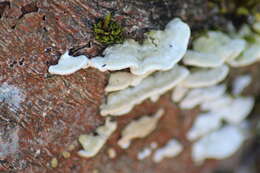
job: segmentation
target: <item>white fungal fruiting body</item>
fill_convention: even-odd
[[[245,48],[247,42],[241,39],[233,39],[233,40],[226,35],[220,32],[215,32],[209,31],[206,36],[204,36],[200,37],[193,42],[193,44],[194,50],[190,51],[188,51],[185,55],[183,60],[184,64],[189,65],[200,67],[217,67],[221,65],[227,60],[231,60],[238,56]]]
[[[249,41],[248,40],[244,51],[238,56],[234,58],[227,61],[228,64],[234,67],[238,67],[247,66],[252,64],[260,60],[260,37],[258,32],[258,34],[253,32],[252,31],[247,25],[244,25],[240,30],[236,36],[241,38],[243,39],[248,38],[252,39]]]
[[[260,60],[260,43],[256,43],[254,44],[248,45],[246,50],[239,56],[232,60],[228,61],[229,64],[234,67],[238,67],[247,66],[252,64]]]
[[[189,73],[187,69],[180,66],[175,66],[174,68],[169,71],[157,72],[156,72],[152,75],[151,75],[146,78],[138,85],[134,87],[119,91],[108,95],[106,104],[101,106],[101,115],[105,116],[108,115],[121,115],[130,112],[133,107],[137,104],[141,103],[144,100],[153,96],[157,96],[162,94],[171,89],[177,84],[181,82],[182,80],[186,78]]]
[[[52,74],[64,75],[68,75],[73,73],[83,68],[87,68],[88,66],[89,60],[86,56],[82,55],[77,57],[70,56],[68,51],[60,57],[58,64],[50,66],[48,71]]]
[[[197,139],[208,134],[208,133],[220,128],[222,124],[222,120],[224,120],[228,123],[237,125],[243,122],[244,119],[248,116],[252,109],[254,104],[254,99],[250,97],[242,97],[232,98],[228,96],[225,95],[210,101],[205,100],[201,105],[203,111],[210,111],[206,113],[203,113],[197,116],[194,123],[192,127],[187,134],[187,138],[192,141]]]
[[[229,70],[229,67],[225,65],[223,65],[221,66],[216,68],[210,69],[198,69],[195,71],[190,73],[190,75],[180,84],[182,87],[191,88],[198,88],[212,86],[217,84],[220,82],[225,79],[228,74]]]
[[[201,110],[204,111],[209,111],[216,112],[220,110],[224,107],[231,105],[231,104],[233,100],[234,99],[230,96],[225,94],[224,95],[215,99],[213,100],[215,101],[203,101],[200,106]]]
[[[138,153],[137,158],[138,160],[142,160],[148,157],[152,154],[152,150],[149,148],[145,148],[140,152]]]
[[[202,88],[198,88],[190,90],[184,98],[180,103],[180,107],[184,109],[189,109],[193,108],[198,105],[204,102],[207,102],[215,99],[221,96],[225,93],[226,89],[226,86],[224,85],[219,85],[210,87]]]
[[[185,54],[190,36],[190,29],[188,25],[184,23],[179,19],[174,19],[168,23],[164,31],[153,31],[148,34],[148,39],[144,41],[144,44],[142,45],[133,40],[127,40],[122,44],[115,45],[106,49],[103,53],[105,57],[96,57],[92,59],[90,65],[100,70],[100,71],[113,70],[111,71],[130,68],[131,73],[137,75],[141,75],[158,70],[168,70],[172,68],[176,63],[180,61],[184,54]]]
[[[81,144],[84,150],[80,150],[78,153],[80,156],[88,158],[95,156],[100,150],[103,146],[112,133],[116,130],[117,124],[116,122],[112,122],[109,118],[107,118],[105,124],[105,125],[98,127],[96,131],[97,135],[96,136],[92,135],[82,135],[79,137],[79,141]]]
[[[233,99],[230,105],[226,105],[221,109],[220,109],[216,112],[222,116],[228,123],[234,124],[238,124],[242,122],[249,114],[253,108],[254,104],[254,99],[251,97],[239,97],[234,99]]]
[[[183,149],[182,145],[177,141],[177,140],[173,139],[171,140],[163,147],[156,150],[153,157],[153,161],[157,163],[161,161],[165,158],[171,158],[176,156],[180,154]]]
[[[182,87],[177,85],[173,91],[172,93],[172,97],[171,97],[173,102],[178,102],[182,100],[185,96],[189,90],[188,88]]]
[[[161,108],[154,116],[143,116],[142,118],[133,121],[124,128],[122,132],[122,136],[120,140],[118,141],[118,145],[122,148],[126,149],[127,148],[130,146],[132,140],[136,138],[143,138],[150,134],[153,130],[154,131],[156,127],[159,120],[160,119],[164,112]]]
[[[224,159],[230,156],[236,152],[242,144],[246,138],[244,131],[246,131],[237,126],[226,126],[204,137],[195,143],[192,147],[192,157],[195,162],[199,164],[203,162],[206,159]]]
[[[143,148],[139,153],[138,151],[137,158],[138,160],[142,160],[148,157],[152,154],[153,150],[157,148],[157,143],[153,142],[149,145],[150,146]]]
[[[192,127],[187,134],[187,138],[191,141],[195,140],[221,127],[221,116],[215,113],[210,112],[208,113],[203,113],[198,115]]]
[[[115,91],[122,90],[130,86],[135,86],[139,84],[140,84],[141,81],[149,75],[151,74],[149,73],[147,73],[143,75],[135,75],[131,73],[127,72],[115,72],[110,75],[109,82],[105,89],[106,92],[111,92]]]
[[[232,85],[232,94],[235,95],[241,94],[246,87],[251,83],[252,79],[253,78],[249,75],[244,75],[236,77]]]

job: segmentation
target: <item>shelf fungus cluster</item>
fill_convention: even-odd
[[[96,155],[116,128],[116,123],[109,120],[110,116],[123,116],[128,113],[137,105],[148,99],[155,101],[162,95],[173,89],[172,95],[172,99],[174,103],[178,104],[181,109],[191,109],[197,107],[201,109],[202,113],[198,115],[192,127],[187,134],[187,139],[193,143],[192,148],[192,158],[197,163],[201,163],[206,159],[210,158],[221,159],[226,158],[234,153],[242,144],[247,137],[247,127],[246,118],[253,108],[254,102],[254,98],[250,97],[244,97],[241,93],[246,86],[250,84],[251,78],[249,74],[241,76],[234,81],[233,92],[228,94],[226,84],[224,81],[232,67],[238,67],[250,65],[260,60],[260,35],[252,31],[246,24],[239,32],[226,34],[218,31],[211,31],[193,41],[191,50],[187,50],[188,42],[190,38],[190,27],[179,19],[174,19],[167,24],[164,30],[148,32],[146,40],[141,44],[131,39],[125,41],[124,43],[111,46],[105,49],[103,55],[89,59],[85,56],[73,57],[66,52],[60,59],[59,63],[50,67],[49,72],[53,74],[67,75],[82,69],[90,67],[96,68],[102,71],[110,71],[110,76],[108,84],[105,89],[106,93],[106,100],[100,107],[100,113],[107,118],[106,124],[97,128],[96,132],[98,136],[90,135],[84,135],[80,136],[79,140],[84,149],[78,153],[84,157],[92,157]],[[118,144],[122,149],[128,148],[133,141],[133,139],[145,137],[154,131],[164,111],[160,108],[159,111],[152,116],[144,116],[131,122],[123,129],[121,138],[119,139]],[[174,139],[169,141],[165,146],[154,152],[154,161],[159,162],[165,158],[177,156],[183,149],[182,145]],[[152,153],[151,149],[144,149],[138,156],[139,161],[145,158]],[[255,24],[254,27],[259,31],[259,24]],[[231,137],[233,140],[226,140]]]

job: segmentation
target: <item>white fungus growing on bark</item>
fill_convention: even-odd
[[[58,62],[59,63],[55,65],[51,65],[49,68],[49,73],[53,74],[64,75],[69,75],[83,68],[87,68],[88,66],[89,60],[86,56],[82,55],[77,57],[70,56],[68,50],[66,53],[61,56]]]
[[[112,133],[116,130],[117,126],[117,123],[110,120],[110,118],[107,118],[105,124],[97,128],[95,132],[97,133],[97,135],[89,134],[80,135],[79,140],[79,141],[83,148],[83,150],[81,150],[77,153],[82,157],[84,157],[89,158],[94,156],[98,153]]]
[[[164,111],[165,110],[161,109],[157,111],[159,112],[154,113],[156,114],[152,116],[144,116],[137,120],[135,120],[129,123],[122,131],[122,137],[119,139],[118,144],[121,148],[125,149],[129,147],[131,143],[132,140],[138,138],[143,138],[145,137],[155,130],[156,127],[158,122],[164,113]]]

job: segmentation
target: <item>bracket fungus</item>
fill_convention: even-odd
[[[225,34],[221,32],[217,32],[209,31],[206,36],[199,37],[198,39],[194,40],[193,45],[194,50],[188,50],[183,59],[183,61],[185,65],[190,65],[200,67],[219,67],[217,66],[223,65],[226,60],[231,60],[238,56],[245,48],[246,44],[246,41],[241,39],[232,39],[228,36]]]
[[[203,111],[209,111],[207,113],[203,113],[197,116],[194,123],[192,127],[187,134],[187,138],[190,140],[195,140],[215,130],[220,128],[222,125],[222,121],[225,120],[225,122],[229,124],[238,125],[242,123],[252,110],[254,103],[254,99],[250,97],[240,97],[232,98],[229,96],[224,95],[220,97],[213,100],[207,101],[209,100],[205,100],[201,103],[201,107]]]
[[[174,157],[178,155],[182,152],[183,148],[183,146],[177,141],[178,140],[173,139],[169,140],[167,144],[163,147],[156,150],[153,157],[153,161],[157,163],[161,161],[165,158],[170,158]]]
[[[92,135],[90,134],[86,135],[82,135],[79,137],[79,141],[82,146],[84,150],[81,150],[77,153],[82,157],[84,157],[89,158],[94,156],[98,153],[112,133],[116,130],[117,126],[117,123],[110,120],[110,118],[107,118],[105,123],[104,125],[97,128],[96,131],[97,135]]]
[[[135,120],[130,123],[123,129],[121,138],[118,142],[118,144],[120,147],[125,149],[129,147],[131,143],[131,139],[132,140],[136,138],[143,138],[150,134],[151,132],[155,130],[156,127],[158,122],[164,113],[164,111],[163,109],[159,109],[153,116],[144,116],[141,118],[137,120]]]
[[[102,105],[101,108],[101,115],[105,116],[109,115],[113,115],[115,116],[124,114],[130,112],[131,110],[135,105],[140,103],[144,100],[149,98],[155,95],[160,95],[171,89],[187,77],[189,73],[187,69],[183,67],[179,66],[176,65],[174,68],[168,71],[156,72],[146,78],[138,85],[137,86],[116,92],[112,93],[108,95],[106,104]]]
[[[218,114],[210,112],[206,113],[199,114],[196,118],[194,123],[192,127],[186,135],[188,140],[192,141],[197,139],[221,127],[221,118]]]
[[[195,143],[192,147],[192,157],[194,161],[198,164],[202,164],[204,160],[209,158],[214,159],[224,159],[230,156],[236,152],[240,147],[245,140],[246,138],[246,130],[244,127],[234,126],[229,125],[222,128],[204,137]],[[228,139],[233,139],[231,140],[226,140]]]
[[[200,163],[209,158],[223,159],[229,156],[235,152],[246,138],[244,133],[247,129],[240,127],[252,109],[254,104],[254,99],[251,97],[241,97],[240,95],[243,89],[251,82],[251,78],[246,76],[235,81],[233,88],[233,96],[227,93],[225,84],[219,85],[227,76],[229,72],[229,66],[234,67],[246,66],[260,60],[260,36],[253,32],[248,26],[244,27],[237,33],[225,34],[221,32],[209,31],[207,35],[202,36],[196,39],[193,43],[193,49],[187,51],[188,42],[190,37],[190,29],[188,25],[177,18],[169,22],[163,31],[152,31],[147,34],[147,38],[141,45],[136,41],[131,39],[125,40],[122,44],[118,44],[107,47],[103,53],[103,56],[99,56],[89,59],[85,56],[72,57],[66,52],[60,59],[57,65],[53,65],[49,67],[49,72],[53,74],[66,75],[73,73],[80,69],[91,67],[96,68],[101,71],[111,71],[110,75],[109,82],[105,89],[107,95],[106,102],[100,106],[100,112],[102,116],[120,116],[130,112],[134,106],[148,99],[156,102],[161,95],[175,87],[172,96],[173,102],[179,102],[180,108],[189,109],[199,106],[202,112],[198,115],[192,127],[189,131],[186,136],[190,141],[197,140],[192,147],[192,157],[195,162]],[[133,139],[146,137],[155,129],[157,124],[164,112],[161,108],[154,116],[145,116],[131,122],[122,130],[122,135],[117,144],[124,149],[129,147]],[[79,140],[84,149],[79,151],[80,156],[89,158],[96,155],[116,128],[118,123],[110,121],[107,117],[105,125],[98,127],[96,131],[97,135],[80,135]],[[180,143],[175,140],[170,140],[166,145],[156,151],[153,158],[154,162],[159,162],[166,157],[173,157],[179,154],[183,149]],[[151,155],[152,149],[146,147],[137,157],[141,160]],[[96,26],[96,32],[100,29],[98,25],[105,25],[105,20]],[[255,31],[259,31],[259,24],[255,24],[253,27]],[[184,66],[193,66],[190,71]],[[182,60],[183,66],[177,65]],[[223,119],[227,125],[222,124]],[[111,21],[108,16],[106,21]],[[228,138],[232,138],[232,140],[225,140]],[[122,33],[119,28],[118,32]],[[103,34],[102,30],[99,34]]]
[[[260,37],[259,33],[255,32],[254,32],[246,25],[244,25],[237,34],[236,36],[241,38],[247,41],[246,44],[245,50],[238,56],[232,59],[228,60],[227,59],[227,63],[233,67],[238,67],[247,66],[252,64],[258,61],[260,61]]]
[[[222,66],[210,69],[197,69],[190,74],[181,84],[181,86],[189,88],[196,88],[212,86],[217,84],[223,80],[225,79],[228,74],[229,71],[229,67],[226,65],[222,65]]]
[[[197,88],[190,90],[182,100],[180,103],[180,107],[184,109],[191,109],[200,104],[204,102],[207,102],[215,99],[223,95],[224,94],[226,90],[226,86],[224,85],[219,85],[215,86],[202,88]]]
[[[82,55],[77,57],[70,56],[68,51],[60,57],[58,64],[54,65],[51,65],[48,70],[49,72],[49,73],[53,74],[64,75],[68,75],[73,73],[83,68],[87,68],[88,66],[89,60],[86,56]]]
[[[115,91],[122,90],[130,86],[135,86],[139,84],[143,79],[147,77],[150,73],[147,73],[143,75],[135,75],[131,73],[127,72],[122,72],[118,71],[120,72],[115,72],[111,73],[109,80],[109,82],[105,89],[106,92],[110,92]]]
[[[182,100],[185,96],[189,90],[188,88],[182,87],[177,85],[173,91],[172,94],[172,101],[174,102],[178,102]]]
[[[180,61],[184,54],[185,54],[190,36],[190,29],[188,25],[183,22],[179,19],[174,19],[168,23],[164,31],[153,31],[148,34],[148,39],[145,40],[143,46],[133,40],[126,40],[123,44],[119,44],[106,48],[103,53],[105,57],[96,57],[91,60],[91,66],[95,67],[101,71],[113,70],[119,70],[123,69],[130,68],[131,73],[138,75],[142,75],[146,73],[151,72],[158,70],[168,70],[172,68],[176,63]]]
[[[236,77],[232,84],[232,94],[236,95],[241,94],[246,87],[252,82],[252,76],[248,75],[243,75]]]

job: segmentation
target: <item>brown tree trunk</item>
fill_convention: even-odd
[[[147,101],[135,107],[133,111],[126,116],[118,118],[119,127],[96,157],[89,159],[84,159],[78,156],[77,152],[81,147],[77,141],[79,135],[91,132],[105,121],[99,114],[99,107],[104,98],[104,88],[107,83],[108,72],[103,73],[95,69],[81,70],[69,76],[61,76],[49,75],[47,71],[49,65],[57,63],[58,58],[67,50],[71,50],[71,54],[78,55],[84,54],[91,57],[101,54],[104,46],[95,41],[92,28],[97,19],[103,17],[110,12],[116,21],[124,27],[124,36],[138,40],[142,40],[144,32],[148,29],[156,29],[163,28],[166,23],[175,16],[180,17],[192,26],[193,31],[206,29],[212,26],[224,26],[226,20],[213,14],[208,8],[207,0],[126,0],[0,0],[0,88],[8,90],[8,94],[0,103],[0,172],[43,173],[57,172],[70,173],[91,173],[97,171],[101,173],[201,173],[211,170],[217,165],[217,161],[207,161],[203,166],[197,166],[192,162],[190,152],[190,142],[185,139],[185,135],[198,111],[197,109],[189,111],[182,111],[170,101],[170,93],[162,96],[158,102],[154,103]],[[166,113],[155,132],[145,139],[136,140],[134,145],[127,150],[121,150],[116,143],[120,136],[120,131],[131,120],[144,114],[154,113],[160,107],[165,108]],[[136,160],[137,151],[156,140],[159,146],[163,145],[174,136],[184,144],[185,150],[179,157],[155,164],[149,159],[142,161]],[[117,155],[115,159],[108,159],[107,148],[115,148]],[[257,76],[257,65],[252,67],[243,69]],[[57,159],[58,163],[56,168],[50,163],[53,158]],[[259,94],[259,82],[257,86],[253,86],[255,95]],[[70,157],[66,158],[61,154],[65,151],[70,152]]]

